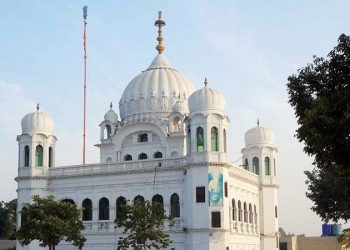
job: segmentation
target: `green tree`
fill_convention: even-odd
[[[287,86],[289,95],[289,102],[294,109],[299,127],[296,132],[296,137],[305,144],[304,151],[311,156],[314,156],[314,167],[313,171],[306,171],[308,190],[306,194],[314,203],[312,210],[316,212],[325,222],[332,220],[336,222],[341,219],[347,220],[350,219],[350,37],[343,34],[338,38],[338,45],[331,50],[326,58],[318,57],[314,56],[313,63],[309,64],[305,67],[298,70],[298,74],[289,77]]]
[[[37,240],[40,242],[40,246],[44,247],[49,246],[49,250],[54,250],[56,245],[63,240],[71,242],[81,250],[86,240],[81,233],[84,227],[80,218],[80,211],[75,204],[71,204],[67,202],[58,201],[52,196],[45,198],[41,198],[38,196],[33,196],[33,204],[27,204],[21,212],[22,220],[22,224],[20,228],[17,232],[17,238],[22,245],[29,245],[33,240]]]
[[[338,38],[338,44],[328,55],[327,59],[314,56],[314,62],[299,70],[297,75],[293,75],[288,78],[288,83],[289,103],[294,107],[299,127],[296,132],[296,137],[301,141],[305,143],[304,149],[306,153],[315,157],[315,165],[319,168],[329,169],[337,166],[341,168],[350,168],[350,62],[350,37],[343,34]]]
[[[16,214],[17,200],[15,199],[8,202],[5,202],[1,201],[0,204],[0,239],[8,239],[12,240],[16,239],[15,235],[16,225]]]
[[[163,206],[163,203],[145,201],[147,202],[139,202],[132,203],[128,202],[127,204],[122,206],[121,212],[115,221],[117,227],[123,228],[123,233],[127,235],[118,239],[118,250],[130,249],[128,248],[131,247],[136,250],[147,249],[160,249],[168,247],[171,242],[168,234],[164,233],[163,230],[164,221],[170,218],[165,213]]]

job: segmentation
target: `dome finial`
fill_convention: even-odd
[[[37,112],[38,111],[40,110],[40,106],[39,103],[37,103],[36,108]]]
[[[206,76],[205,79],[204,84],[206,88],[208,84]]]
[[[160,55],[164,50],[165,48],[162,42],[164,40],[162,34],[162,27],[166,24],[164,20],[162,20],[162,13],[160,10],[158,13],[158,19],[159,20],[155,21],[155,26],[158,26],[158,38],[157,36],[158,46],[157,44],[156,49]]]
[[[114,108],[113,107],[113,105],[111,101],[110,103],[110,109]]]
[[[258,117],[257,122],[257,126],[260,126],[260,122]]]

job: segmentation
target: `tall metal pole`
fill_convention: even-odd
[[[84,27],[83,45],[84,49],[84,109],[83,128],[83,165],[85,165],[85,161],[86,153],[85,155],[86,139],[86,91],[87,73],[87,55],[86,36],[86,32],[87,20],[86,22],[87,16],[87,6],[84,6],[83,9]]]

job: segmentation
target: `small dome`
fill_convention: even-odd
[[[208,88],[206,85],[205,87],[194,92],[189,98],[189,108],[190,112],[193,112],[199,110],[215,110],[220,112],[224,112],[225,106],[225,99],[223,95],[218,91],[214,89]]]
[[[22,132],[23,133],[40,132],[48,134],[53,134],[53,120],[51,117],[44,113],[39,111],[35,111],[37,112],[30,113],[25,116],[24,117],[21,122]]]
[[[110,110],[104,115],[104,119],[105,121],[109,121],[113,123],[116,123],[118,120],[118,116],[112,108],[113,107],[111,102],[110,106]]]
[[[176,101],[179,95],[184,99],[184,105],[187,105],[187,99],[195,90],[195,88],[191,81],[178,71],[172,68],[167,59],[163,54],[158,54],[148,68],[137,76],[129,83],[124,92],[119,103],[120,113],[121,119],[123,120],[127,118],[142,114],[146,116],[167,117],[172,112],[172,108]]]
[[[274,146],[275,144],[274,140],[274,136],[271,130],[271,129],[259,126],[258,124],[256,127],[251,129],[246,132],[244,137],[246,146],[259,145],[269,145]]]
[[[172,112],[178,112],[183,114],[187,114],[189,113],[188,110],[188,105],[185,104],[184,101],[179,100],[173,105],[172,110]]]

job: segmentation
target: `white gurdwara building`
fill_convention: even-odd
[[[225,98],[221,93],[207,86],[197,90],[189,79],[173,68],[163,54],[164,47],[161,28],[165,23],[160,17],[156,24],[159,28],[158,45],[158,54],[148,68],[135,77],[126,87],[119,103],[120,119],[111,106],[100,125],[100,143],[96,145],[100,150],[100,163],[74,166],[55,166],[55,150],[56,138],[53,131],[53,119],[39,110],[28,114],[22,120],[22,133],[17,138],[19,147],[18,176],[18,211],[36,195],[44,197],[52,195],[59,199],[73,202],[82,208],[82,217],[85,227],[84,234],[87,239],[84,249],[91,250],[113,250],[122,230],[115,227],[114,221],[120,211],[120,206],[128,200],[148,200],[162,202],[167,213],[175,219],[172,223],[165,222],[164,230],[171,236],[172,242],[168,249],[185,250],[271,250],[278,249],[278,236],[276,162],[277,151],[271,130],[258,125],[247,131],[244,137],[246,146],[242,149],[242,165],[233,165],[228,162],[227,140],[229,132],[229,119],[225,114]],[[36,241],[24,247],[17,244],[17,249],[41,249]],[[62,241],[56,249],[76,249],[70,244]],[[21,223],[20,211],[17,217],[18,228]]]

